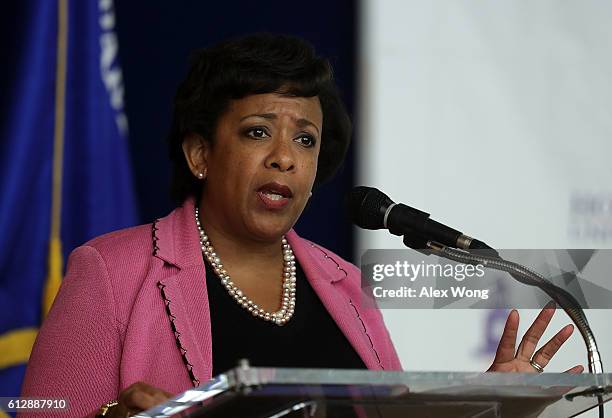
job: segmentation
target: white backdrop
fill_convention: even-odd
[[[569,1],[386,0],[363,0],[361,15],[360,111],[358,119],[359,183],[379,187],[394,199],[431,213],[432,217],[499,248],[612,248],[612,23],[612,2],[591,0]],[[490,311],[465,310],[447,311],[384,310],[384,315],[406,370],[486,370],[493,356],[491,339],[498,340],[503,322]],[[604,367],[612,365],[611,311],[588,311],[588,315],[602,349]],[[546,369],[560,372],[578,363],[587,365],[583,342],[577,332]],[[401,240],[383,231],[360,231],[358,248],[401,248]],[[550,337],[570,320],[559,310],[546,337]],[[521,336],[537,311],[521,311]]]

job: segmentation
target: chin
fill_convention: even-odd
[[[291,228],[292,224],[285,222],[281,223],[267,223],[264,225],[260,224],[253,227],[254,228],[249,228],[252,234],[258,237],[261,241],[271,242],[280,240]]]

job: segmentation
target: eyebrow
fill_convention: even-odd
[[[276,120],[278,116],[274,113],[263,113],[261,114],[251,114],[241,117],[240,121],[244,120],[251,117],[258,117],[271,120]],[[319,129],[314,123],[309,120],[304,118],[299,119],[295,120],[296,124],[301,128],[307,126],[312,126],[317,132],[320,135]]]

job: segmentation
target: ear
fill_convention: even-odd
[[[203,180],[206,176],[208,166],[207,162],[210,145],[208,143],[200,134],[190,133],[183,139],[182,147],[185,158],[191,171],[196,178]]]

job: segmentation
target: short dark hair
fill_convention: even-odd
[[[226,110],[231,100],[240,99],[252,94],[277,93],[300,97],[319,97],[323,115],[323,126],[315,187],[330,179],[342,164],[350,141],[352,125],[335,83],[331,65],[327,59],[317,56],[312,45],[301,39],[292,36],[261,33],[224,41],[212,47],[200,50],[194,54],[187,77],[179,86],[174,102],[173,119],[168,140],[170,156],[173,163],[173,175],[171,187],[172,196],[180,202],[191,196],[200,196],[201,184],[190,171],[182,150],[182,142],[188,134],[195,133],[212,142],[218,120]]]

